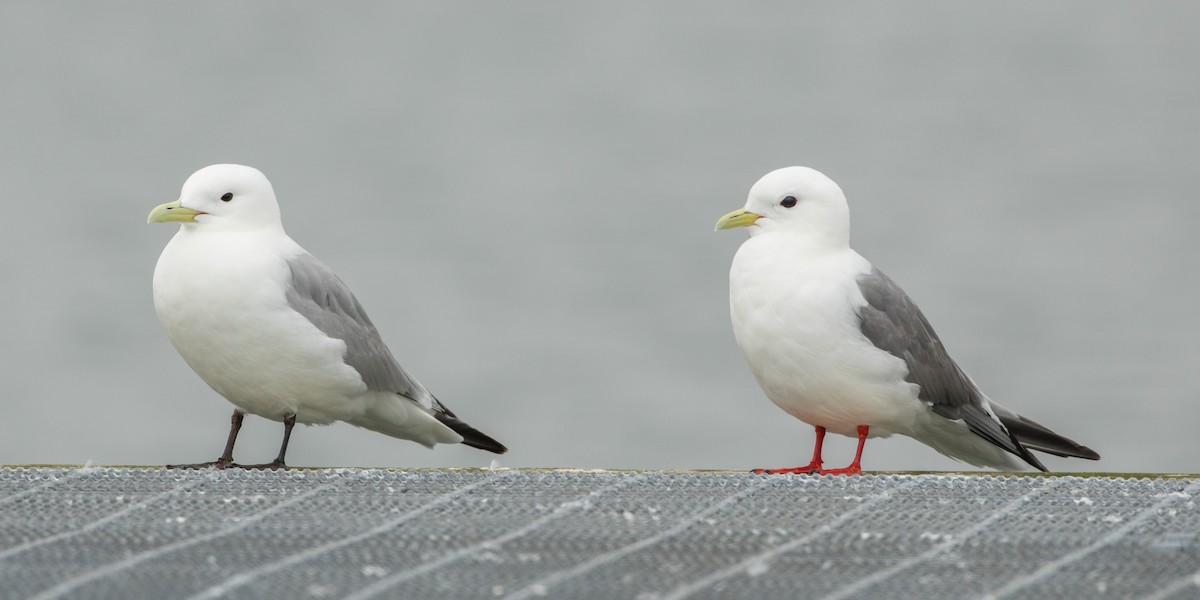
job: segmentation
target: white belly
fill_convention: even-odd
[[[245,412],[277,420],[293,412],[301,423],[326,423],[362,415],[366,388],[357,373],[343,362],[345,343],[326,336],[287,305],[282,283],[288,274],[287,266],[277,255],[247,248],[244,239],[231,235],[225,244],[205,243],[205,252],[196,252],[188,235],[182,232],[170,242],[160,258],[154,276],[155,308],[172,344],[201,378],[220,394]]]
[[[869,271],[869,263],[850,249],[816,257],[806,256],[774,240],[774,236],[762,235],[750,239],[739,249],[731,270],[731,313],[735,336],[755,377],[769,399],[786,412],[805,422],[844,435],[856,435],[857,425],[869,425],[872,437],[907,432],[918,416],[929,409],[917,399],[917,386],[904,381],[907,369],[903,361],[873,346],[860,331],[856,309],[865,303],[856,283],[857,274]]]

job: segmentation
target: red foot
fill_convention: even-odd
[[[819,470],[817,474],[824,475],[862,475],[860,463],[863,450],[867,436],[869,432],[869,427],[865,425],[860,425],[857,427],[858,441],[856,453],[852,463],[846,468],[823,470]]]
[[[762,475],[789,474],[812,474],[821,472],[821,462],[818,461],[805,466],[788,468],[766,469],[756,469],[751,472],[754,474]]]
[[[835,476],[862,475],[861,469],[856,463],[844,468],[821,470],[816,471],[817,474]]]
[[[756,469],[751,472],[755,474],[814,474],[835,476],[840,475],[862,475],[860,464],[861,457],[869,429],[866,425],[857,426],[858,444],[854,460],[848,467],[844,468],[827,470],[822,468],[822,450],[825,431],[823,427],[816,427],[816,437],[813,457],[809,465],[801,467],[774,469]]]
[[[809,464],[805,466],[800,467],[773,469],[756,469],[752,471],[755,474],[809,474],[821,472],[822,462],[822,454],[823,440],[826,432],[824,428],[819,426],[815,428],[816,434],[813,456]]]

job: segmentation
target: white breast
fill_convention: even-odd
[[[287,305],[284,282],[290,273],[283,257],[302,250],[287,236],[247,233],[179,232],[165,248],[154,271],[154,307],[172,343],[189,365],[215,390],[244,411],[280,421],[288,412],[296,413],[298,422],[325,423],[362,414],[360,397],[367,391],[358,374],[343,362],[345,343],[326,336]]]
[[[761,388],[776,405],[802,421],[845,435],[855,435],[857,425],[870,425],[872,437],[905,431],[926,408],[917,398],[917,386],[904,381],[907,370],[903,361],[874,347],[861,333],[856,310],[865,304],[855,278],[871,269],[870,263],[849,248],[814,253],[784,236],[766,234],[752,237],[737,251],[730,274],[730,305],[735,337]]]

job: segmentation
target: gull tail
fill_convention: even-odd
[[[1100,460],[1100,455],[1093,450],[1074,441],[1058,434],[1038,423],[1020,415],[1004,409],[1000,409],[993,403],[996,415],[1008,430],[1024,447],[1062,457],[1074,457],[1092,460]]]
[[[491,437],[472,427],[447,410],[434,412],[434,417],[440,422],[464,438],[462,443],[468,446],[503,455],[508,450],[505,446]]]

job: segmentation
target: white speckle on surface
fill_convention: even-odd
[[[306,592],[311,596],[321,598],[334,596],[338,590],[334,587],[329,585],[315,583],[310,585],[306,588]]]
[[[1096,588],[1097,592],[1101,593],[1105,593],[1107,590],[1107,586],[1106,582],[1100,581],[1096,583]]]
[[[761,562],[756,562],[748,566],[746,570],[747,575],[754,577],[759,576],[767,572],[770,568],[768,561],[759,561]]]
[[[575,500],[566,502],[559,506],[559,510],[568,509],[575,509],[586,510],[591,507],[591,503],[587,498]]]
[[[522,563],[537,562],[541,562],[541,555],[538,553],[531,553],[526,552],[522,553],[517,553],[517,560]]]
[[[491,589],[491,593],[495,596],[502,596],[505,592],[505,587],[502,585],[494,585]]]
[[[548,591],[547,586],[540,584],[536,584],[530,587],[530,591],[535,595],[541,597],[547,595]]]
[[[362,570],[363,575],[369,577],[382,577],[387,575],[389,571],[384,567],[376,565],[365,565]]]
[[[1118,523],[1123,521],[1124,519],[1123,517],[1115,515],[1110,515],[1103,518],[1103,521],[1112,524]]]
[[[497,564],[505,562],[501,555],[491,550],[483,551],[477,553],[474,558],[478,561],[483,562],[495,563]]]
[[[1082,504],[1089,506],[1095,504],[1090,498],[1084,497],[1076,498],[1075,497],[1074,502],[1078,505]]]
[[[626,522],[633,522],[635,519],[635,515],[631,512],[627,510],[622,511],[622,515]]]

